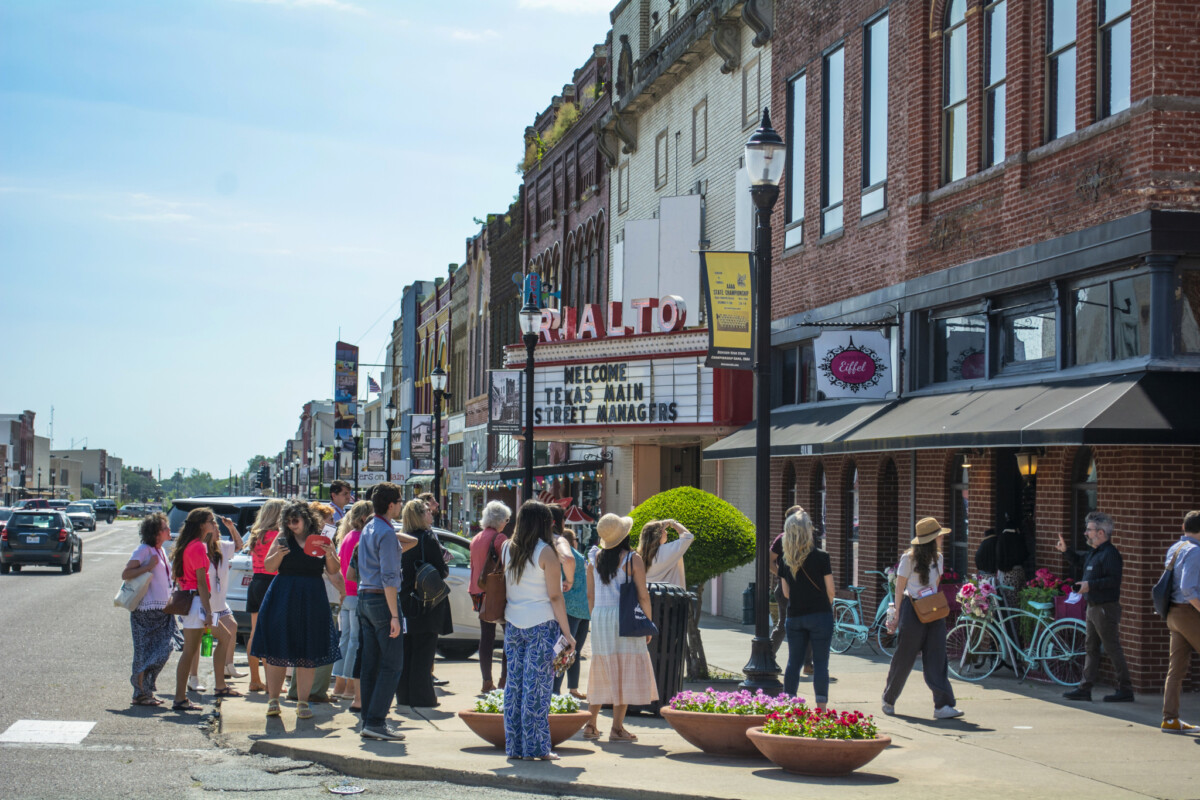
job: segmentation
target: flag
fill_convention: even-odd
[[[369,392],[381,393],[381,390],[380,386],[373,377],[369,376],[368,375]]]

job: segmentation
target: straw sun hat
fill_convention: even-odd
[[[932,517],[926,517],[916,522],[915,531],[916,536],[911,541],[911,545],[915,546],[929,543],[939,536],[947,534],[951,532],[949,528],[942,527],[938,520]]]
[[[606,513],[597,521],[596,530],[600,548],[606,550],[617,546],[629,535],[634,521],[631,517],[620,517],[611,513]]]

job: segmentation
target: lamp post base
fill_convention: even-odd
[[[776,661],[772,644],[769,636],[763,637],[756,636],[752,641],[750,660],[743,669],[745,679],[738,687],[752,691],[760,689],[768,695],[774,695],[783,691],[783,685],[779,678],[781,671]]]

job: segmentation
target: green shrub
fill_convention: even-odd
[[[638,536],[645,523],[661,519],[676,519],[695,535],[695,540],[685,554],[684,562],[688,584],[702,585],[714,577],[754,560],[755,554],[755,535],[753,523],[736,507],[714,495],[691,487],[680,487],[653,496],[635,508],[631,515],[634,521],[631,537],[632,546],[637,547]],[[678,538],[673,531],[669,538]]]

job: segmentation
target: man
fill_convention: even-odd
[[[346,511],[353,499],[351,486],[345,481],[339,479],[332,482],[330,490],[330,495],[331,503],[334,508],[334,521],[335,525],[344,516]]]
[[[401,583],[401,551],[409,549],[418,542],[414,537],[394,532],[392,521],[401,514],[401,490],[393,483],[383,483],[377,487],[372,499],[375,515],[362,532],[357,550],[358,610],[361,634],[361,686],[363,723],[360,733],[361,738],[397,741],[405,739],[404,734],[385,722],[402,666],[403,648],[403,626],[398,603],[398,593]]]
[[[1117,677],[1117,691],[1102,698],[1107,702],[1132,702],[1134,698],[1130,675],[1119,637],[1121,610],[1119,602],[1123,563],[1120,553],[1111,542],[1114,520],[1108,515],[1099,511],[1087,514],[1085,537],[1092,550],[1087,557],[1078,591],[1086,597],[1088,604],[1086,615],[1086,654],[1083,679],[1078,688],[1063,695],[1066,699],[1091,701],[1091,690],[1099,674],[1101,645],[1110,658]],[[1079,555],[1069,548],[1060,533],[1056,547],[1074,566],[1079,560]]]
[[[1190,511],[1185,515],[1182,527],[1184,535],[1167,551],[1166,564],[1173,565],[1171,603],[1166,620],[1167,627],[1170,632],[1169,664],[1164,690],[1162,732],[1191,733],[1197,731],[1197,726],[1185,723],[1178,718],[1182,683],[1189,670],[1189,662],[1192,651],[1200,652],[1200,511]]]

